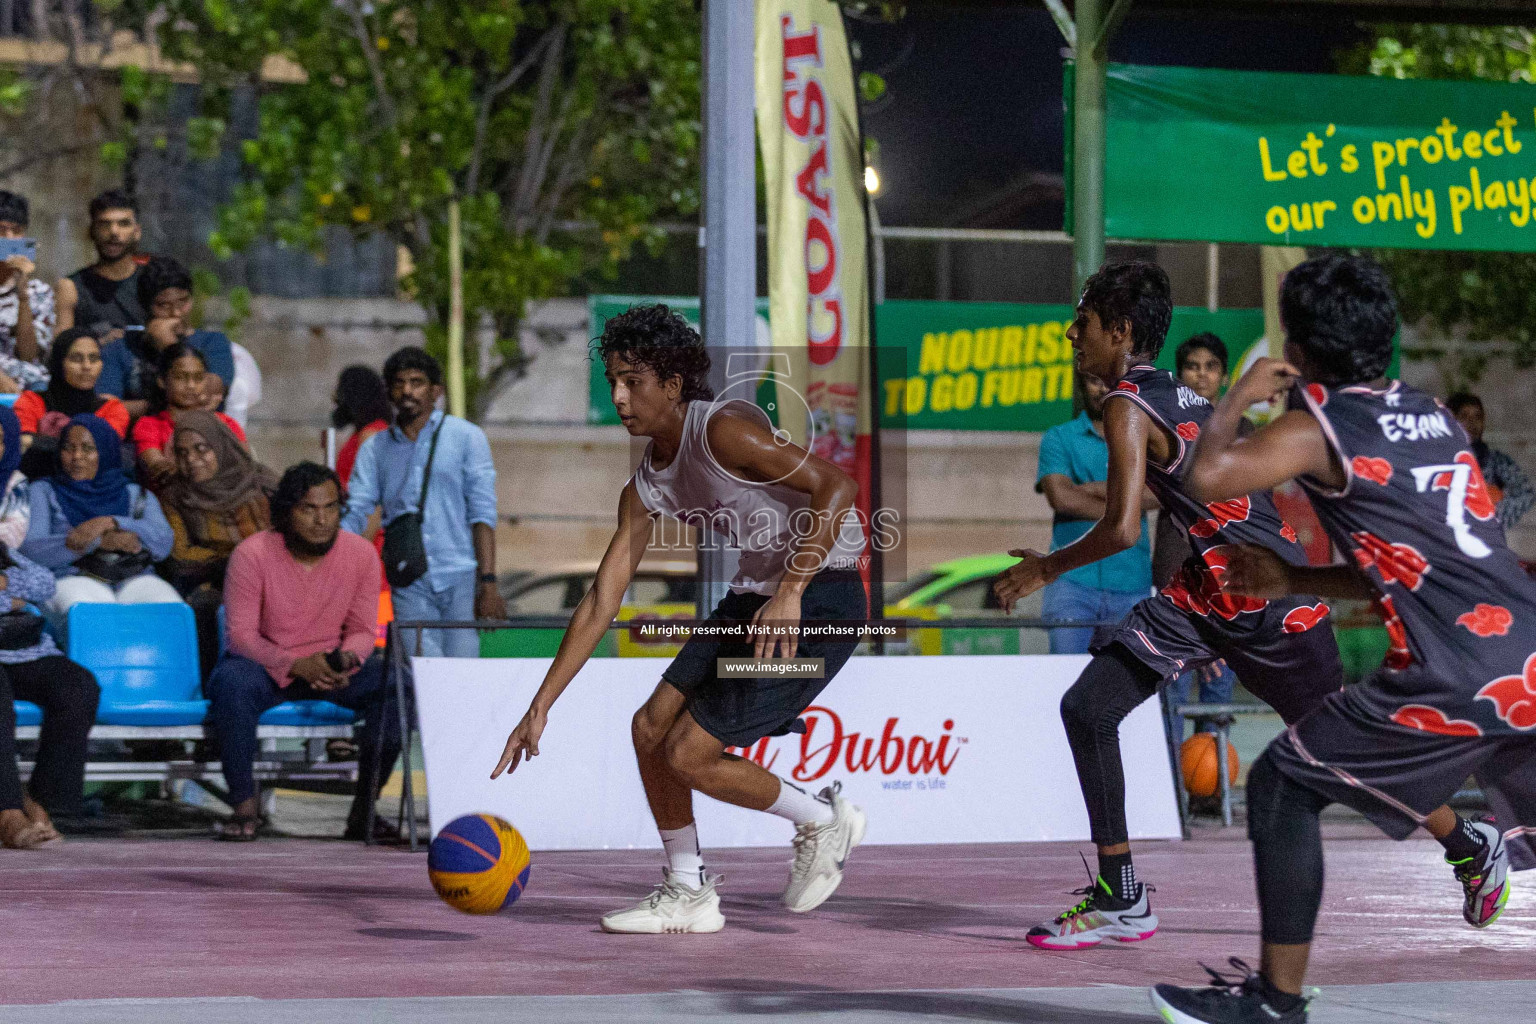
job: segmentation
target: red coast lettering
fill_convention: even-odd
[[[822,66],[819,27],[796,33],[792,16],[781,17],[783,52],[783,108],[786,128],[797,138],[812,145],[811,155],[795,175],[796,189],[810,207],[803,244],[807,276],[806,341],[810,362],[821,367],[831,363],[840,351],[844,330],[842,299],[837,274],[841,251],[835,195],[823,183],[833,172],[826,93],[816,76]]]

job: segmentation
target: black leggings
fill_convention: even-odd
[[[16,724],[13,700],[25,700],[40,706],[43,717],[35,766],[27,790],[35,801],[51,812],[69,814],[79,811],[83,790],[88,734],[94,722],[100,690],[93,673],[60,654],[18,664],[0,665],[0,810],[22,809],[23,799],[16,754]]]
[[[1061,701],[1061,714],[1076,764],[1079,779],[1090,820],[1092,841],[1102,847],[1128,841],[1125,811],[1125,790],[1118,729],[1125,716],[1156,693],[1162,681],[1158,674],[1116,643],[1097,654]]]
[[[1322,897],[1324,881],[1324,863],[1319,814],[1333,801],[1283,775],[1268,749],[1250,767],[1246,788],[1249,837],[1253,843],[1263,942],[1279,944],[1310,944]]]

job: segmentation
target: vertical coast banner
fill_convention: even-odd
[[[1532,84],[1425,80],[1123,65],[1110,65],[1107,87],[1106,231],[1116,237],[1152,240],[1198,240],[1284,246],[1372,247],[1536,252],[1536,88]]]
[[[864,159],[852,60],[839,6],[831,0],[758,0],[756,10],[756,118],[765,176],[768,234],[770,321],[774,346],[790,357],[790,380],[777,385],[797,389],[809,410],[809,423],[780,422],[791,438],[850,474],[860,483],[860,505],[869,513],[871,424],[869,387],[870,303]],[[786,409],[799,405],[787,397],[779,404]]]

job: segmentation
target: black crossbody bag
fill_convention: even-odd
[[[392,588],[408,587],[428,572],[428,562],[422,535],[423,515],[439,436],[446,420],[446,416],[434,431],[425,468],[417,511],[403,514],[391,521],[384,529],[383,559],[386,579]]]

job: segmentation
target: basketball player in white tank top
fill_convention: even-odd
[[[854,561],[863,550],[863,532],[850,520],[858,485],[836,467],[775,436],[766,422],[747,409],[711,406],[706,376],[710,360],[697,333],[666,306],[644,306],[609,320],[600,343],[613,403],[630,435],[651,438],[642,466],[619,495],[618,524],[595,578],[570,620],[556,657],[524,717],[512,732],[492,779],[536,756],[549,711],[603,638],[650,543],[654,517],[690,518],[690,512],[747,526],[753,512],[806,523],[805,529],[731,530],[743,553],[741,570],[711,620],[786,625],[808,620],[863,620],[868,610]],[[830,897],[842,880],[844,863],[865,832],[864,814],[830,787],[815,797],[750,761],[724,752],[788,730],[857,643],[802,641],[786,633],[757,637],[752,647],[699,637],[691,638],[633,721],[633,738],[642,782],[666,852],[664,882],[642,902],[602,918],[605,931],[633,933],[714,932],[724,927],[715,881],[701,863],[691,792],[784,817],[796,824],[795,857],[784,900],[790,911],[808,912]],[[793,658],[822,656],[827,680],[722,680],[715,677],[716,657]]]

